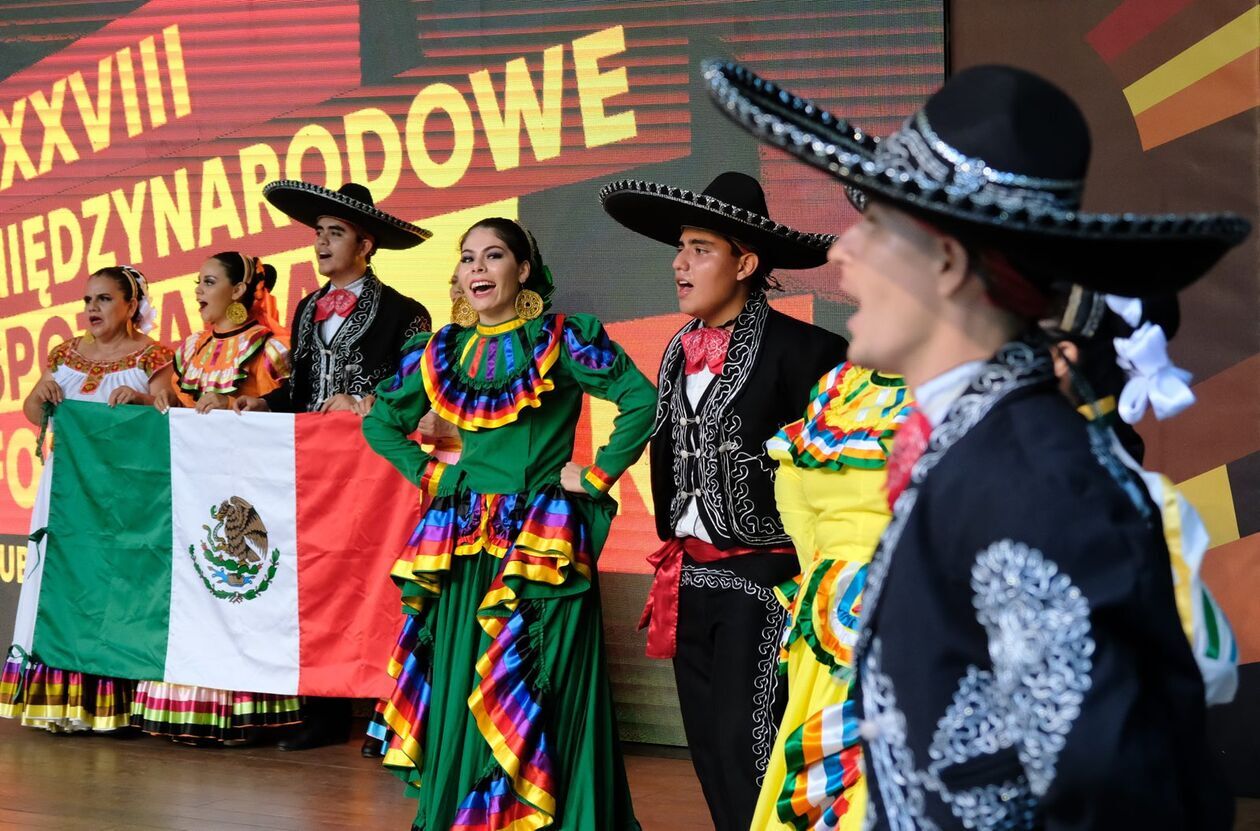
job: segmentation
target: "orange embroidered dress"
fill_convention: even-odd
[[[287,338],[278,336],[259,323],[251,322],[240,328],[226,333],[215,333],[211,328],[186,339],[175,354],[175,388],[185,406],[191,406],[204,394],[214,392],[234,398],[241,395],[261,396],[279,387],[282,381],[289,377],[291,366]]]

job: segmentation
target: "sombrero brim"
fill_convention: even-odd
[[[708,60],[702,69],[713,98],[724,113],[763,141],[779,147],[842,181],[860,210],[871,197],[1001,245],[1016,241],[1028,251],[1069,269],[1071,279],[1099,291],[1131,296],[1177,291],[1195,281],[1250,232],[1250,222],[1237,214],[1207,213],[1150,215],[1090,213],[1064,210],[1033,201],[1005,205],[975,198],[962,181],[940,182],[909,174],[902,165],[886,164],[876,157],[879,140],[814,104],[732,62]]]
[[[805,269],[820,266],[826,261],[827,250],[834,240],[832,235],[801,232],[763,216],[713,197],[683,189],[639,180],[626,179],[613,182],[600,189],[600,200],[607,213],[619,223],[638,233],[668,245],[677,246],[682,227],[696,227],[734,238],[750,247],[773,267],[787,269]]]
[[[430,231],[392,216],[369,204],[317,185],[295,180],[282,180],[269,183],[262,190],[268,201],[285,214],[307,226],[315,227],[319,216],[331,216],[344,219],[360,227],[374,238],[378,249],[408,249],[421,244],[433,235]]]

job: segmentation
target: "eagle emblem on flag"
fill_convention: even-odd
[[[215,524],[202,526],[207,536],[198,544],[189,545],[188,552],[202,582],[214,597],[236,603],[252,600],[267,589],[276,575],[280,554],[278,547],[268,552],[269,540],[265,523],[256,508],[242,497],[233,495],[210,509],[210,517]]]

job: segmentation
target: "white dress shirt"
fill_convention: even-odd
[[[674,528],[675,536],[681,538],[691,536],[712,544],[712,539],[706,530],[701,519],[697,504],[697,499],[693,496],[687,502],[682,514]],[[686,376],[685,391],[693,412],[697,410],[701,399],[716,376],[706,367],[702,367],[698,372]]]
[[[982,360],[973,360],[955,367],[915,387],[913,391],[916,407],[925,415],[934,430],[943,422],[950,408],[979,374],[987,362]]]

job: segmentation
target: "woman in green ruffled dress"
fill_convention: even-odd
[[[464,297],[454,308],[455,323],[406,344],[397,376],[381,385],[363,428],[370,445],[433,499],[392,571],[408,615],[388,668],[398,683],[382,714],[395,734],[384,759],[419,801],[416,829],[637,829],[618,742],[605,661],[596,562],[617,506],[606,494],[615,479],[637,459],[651,432],[655,389],[593,317],[548,312],[553,283],[529,234],[512,220],[493,218],[476,223],[462,238],[458,281]],[[610,438],[588,467],[570,461],[584,393],[608,400],[619,409]],[[463,450],[458,463],[442,463],[407,438],[430,410],[459,429]]]

